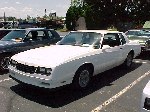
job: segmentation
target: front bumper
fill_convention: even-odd
[[[20,83],[23,83],[39,87],[46,88],[52,88],[50,89],[55,88],[60,86],[60,84],[51,80],[50,77],[46,78],[42,77],[44,78],[40,77],[38,77],[37,74],[33,74],[25,73],[21,71],[15,69],[14,67],[10,66],[9,67],[10,77],[16,81]]]

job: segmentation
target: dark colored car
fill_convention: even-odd
[[[4,37],[6,35],[11,31],[13,30],[11,29],[0,29],[0,39]]]
[[[1,21],[0,24],[0,28],[3,28],[4,25]]]
[[[40,47],[52,44],[54,44],[60,40],[61,38],[58,33],[54,30],[50,29],[38,28],[30,28],[28,29],[17,29],[12,31],[1,39],[0,42],[0,68],[3,70],[7,69],[7,66],[9,62],[9,58],[13,55],[20,52],[34,48]]]

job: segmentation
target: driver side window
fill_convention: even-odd
[[[25,39],[25,41],[37,41],[38,39],[37,40],[38,34],[38,32],[36,31],[30,31],[27,35]]]
[[[117,46],[121,45],[121,44],[120,40],[119,35],[114,33],[115,34],[105,34],[103,40],[102,44],[105,45],[109,45],[111,47]]]
[[[25,41],[43,41],[43,40],[48,38],[45,36],[45,32],[43,31],[30,31],[27,35],[25,39]]]
[[[32,40],[32,35],[30,31],[26,36],[24,40],[26,42],[27,42]]]

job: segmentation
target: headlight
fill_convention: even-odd
[[[146,98],[144,104],[144,108],[148,110],[150,110],[150,98]]]
[[[46,68],[46,72],[47,74],[51,74],[52,70],[51,68]]]
[[[49,76],[51,74],[52,70],[51,68],[39,67],[38,66],[36,73],[40,73],[38,74]]]
[[[16,67],[17,62],[11,59],[9,63],[11,66]]]

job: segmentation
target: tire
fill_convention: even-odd
[[[10,57],[4,57],[0,60],[0,64],[1,70],[8,70],[8,68]]]
[[[76,73],[73,81],[73,86],[77,89],[82,89],[87,88],[91,80],[92,73],[91,72],[89,68],[90,67],[84,67],[80,68]]]
[[[131,53],[130,52],[127,56],[126,60],[124,61],[123,66],[126,68],[131,68],[133,61],[133,54]]]

